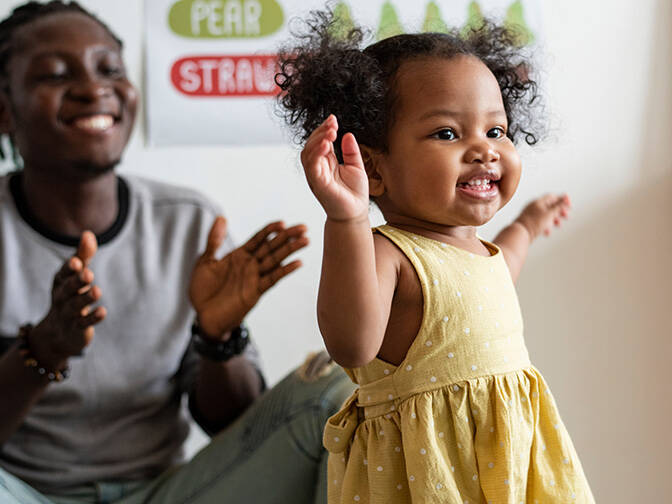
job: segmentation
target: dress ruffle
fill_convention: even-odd
[[[388,412],[362,419],[366,414],[356,404],[356,394],[345,406],[340,415],[333,416],[325,430],[325,444],[333,454],[330,458],[330,502],[346,503],[437,502],[485,503],[556,502],[593,503],[593,499],[583,478],[583,471],[546,383],[533,366],[516,372],[475,378],[413,395],[404,400],[390,401]]]

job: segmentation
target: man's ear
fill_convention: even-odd
[[[360,150],[369,182],[369,195],[373,197],[381,196],[385,191],[385,187],[381,172],[380,171],[380,158],[381,154],[377,151],[365,145],[360,145]]]
[[[12,123],[13,125],[11,114],[11,106],[8,94],[4,89],[0,88],[0,135],[7,134],[11,134],[13,128]]]

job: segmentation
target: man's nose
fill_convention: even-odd
[[[88,101],[92,102],[112,94],[112,88],[109,84],[98,78],[91,76],[85,76],[72,84],[69,90],[69,95],[74,99],[82,101]]]

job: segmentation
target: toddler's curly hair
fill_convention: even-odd
[[[342,162],[340,143],[343,133],[352,132],[360,143],[382,151],[387,150],[387,134],[394,121],[395,103],[398,97],[395,81],[396,74],[401,65],[410,59],[431,57],[450,58],[460,55],[471,55],[482,61],[493,73],[499,84],[509,125],[507,135],[515,144],[521,137],[531,146],[540,139],[543,127],[539,112],[541,106],[537,83],[530,78],[530,64],[524,50],[517,44],[518,34],[510,29],[486,21],[479,27],[462,34],[456,29],[448,33],[423,33],[396,35],[360,49],[367,32],[356,26],[344,34],[332,11],[312,11],[304,25],[306,29],[295,33],[295,43],[279,50],[279,71],[275,76],[276,83],[282,90],[278,96],[279,113],[294,132],[299,142],[305,141],[314,129],[332,112],[339,121],[339,135],[334,145],[338,159]]]

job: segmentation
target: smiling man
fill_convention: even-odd
[[[324,502],[326,498],[326,457],[321,445],[322,424],[353,388],[344,374],[312,360],[309,381],[294,373],[266,393],[255,348],[242,321],[264,292],[301,265],[286,258],[307,245],[305,227],[271,223],[237,249],[226,237],[226,222],[213,205],[198,193],[135,177],[119,177],[115,172],[131,133],[137,109],[138,94],[126,76],[119,39],[102,22],[76,4],[56,1],[45,4],[30,2],[19,7],[0,24],[0,133],[8,135],[23,161],[23,168],[0,178],[0,497],[1,503],[171,502]],[[189,463],[183,463],[182,448],[188,432],[189,414],[216,438]]]

